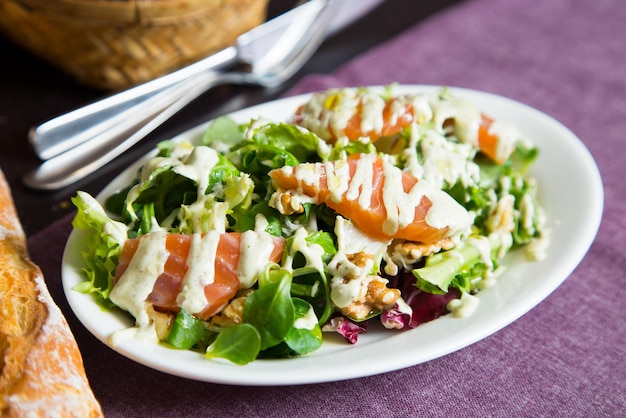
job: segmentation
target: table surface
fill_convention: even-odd
[[[78,184],[56,192],[39,192],[24,187],[20,178],[40,163],[26,139],[29,127],[101,97],[105,93],[81,86],[44,62],[0,39],[0,144],[0,164],[11,185],[33,260],[41,266],[51,293],[66,316],[81,349],[92,387],[108,416],[558,416],[623,417],[626,410],[626,250],[626,168],[624,164],[624,133],[626,129],[626,25],[626,3],[622,0],[562,0],[513,2],[505,0],[386,0],[357,23],[329,38],[298,75],[277,89],[224,86],[203,95],[118,160]],[[116,353],[89,333],[71,311],[61,285],[60,261],[71,226],[72,207],[68,200],[79,188],[95,195],[121,171],[159,142],[219,115],[280,97],[332,87],[387,84],[391,83],[448,85],[486,91],[517,100],[554,117],[578,136],[597,163],[603,182],[604,211],[600,228],[586,255],[563,283],[529,312],[494,334],[450,354],[408,368],[357,379],[291,387],[230,386],[188,380],[147,368]],[[269,16],[275,15],[296,1],[272,0]],[[585,205],[587,196],[580,196],[580,205]],[[394,353],[381,353],[382,360]]]

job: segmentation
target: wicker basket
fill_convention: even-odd
[[[105,90],[117,90],[146,81],[190,63],[232,44],[238,35],[261,23],[266,17],[268,0],[0,0],[0,29],[17,44],[52,63],[82,83]]]

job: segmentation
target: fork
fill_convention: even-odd
[[[264,87],[276,87],[294,75],[318,48],[324,38],[336,4],[335,0],[311,0],[298,8],[306,6],[311,9],[292,22],[268,53],[251,63],[249,70],[223,71],[214,70],[197,72],[154,91],[145,98],[132,98],[130,105],[118,107],[123,110],[117,114],[105,112],[91,114],[86,125],[101,126],[94,136],[81,139],[80,143],[50,158],[22,179],[28,187],[41,190],[56,190],[70,185],[88,176],[122,154],[192,101],[211,88],[223,84],[256,85]]]

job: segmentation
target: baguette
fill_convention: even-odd
[[[41,269],[29,260],[24,232],[18,217],[9,186],[0,168],[0,405],[0,417],[21,417],[25,416],[44,417],[52,416],[67,417],[103,417],[101,406],[94,395],[87,378],[79,348],[66,320],[61,311],[52,298],[45,283]]]

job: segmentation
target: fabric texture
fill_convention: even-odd
[[[626,130],[626,25],[626,3],[621,0],[554,0],[548,1],[466,0],[420,23],[387,42],[349,62],[333,74],[309,76],[287,93],[291,95],[333,87],[398,83],[447,85],[481,90],[509,97],[541,110],[563,123],[581,138],[594,157],[602,175],[605,197],[604,216],[596,239],[583,260],[564,283],[535,308],[510,325],[475,344],[435,360],[398,371],[346,381],[288,387],[241,387],[190,381],[146,368],[120,355],[94,338],[78,321],[67,304],[61,286],[59,261],[71,227],[68,217],[29,239],[31,256],[43,269],[52,295],[66,314],[80,345],[91,384],[107,416],[377,416],[529,416],[622,416],[626,410],[626,330],[624,318],[626,311],[626,195],[623,134]]]

